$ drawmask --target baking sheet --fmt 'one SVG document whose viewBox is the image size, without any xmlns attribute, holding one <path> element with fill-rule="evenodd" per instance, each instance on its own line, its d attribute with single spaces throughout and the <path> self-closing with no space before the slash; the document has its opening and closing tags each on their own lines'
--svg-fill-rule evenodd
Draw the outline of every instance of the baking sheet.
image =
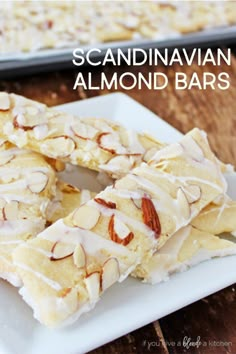
<svg viewBox="0 0 236 354">
<path fill-rule="evenodd" d="M 101 53 L 95 52 L 91 55 L 91 58 L 99 58 L 103 57 L 107 49 L 110 47 L 115 55 L 117 48 L 123 48 L 124 53 L 129 48 L 140 48 L 144 49 L 153 48 L 160 48 L 158 49 L 181 47 L 207 47 L 228 45 L 236 42 L 236 26 L 221 27 L 214 29 L 209 29 L 199 32 L 179 36 L 166 39 L 166 38 L 158 40 L 139 40 L 116 42 L 101 44 L 101 43 L 85 46 L 76 46 L 82 48 L 86 52 L 92 48 L 97 48 L 101 49 Z M 13 55 L 0 55 L 0 78 L 5 78 L 20 75 L 33 74 L 31 73 L 69 68 L 77 68 L 72 64 L 74 46 L 73 48 L 55 49 L 50 49 L 27 53 L 21 53 Z"/>
</svg>

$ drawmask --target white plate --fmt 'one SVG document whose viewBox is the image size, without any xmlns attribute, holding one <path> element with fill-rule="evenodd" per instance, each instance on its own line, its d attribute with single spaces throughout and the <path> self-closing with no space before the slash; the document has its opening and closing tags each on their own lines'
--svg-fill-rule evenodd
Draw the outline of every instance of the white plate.
<svg viewBox="0 0 236 354">
<path fill-rule="evenodd" d="M 121 284 L 117 284 L 106 292 L 94 310 L 83 316 L 75 325 L 58 330 L 49 330 L 38 323 L 33 318 L 31 309 L 22 301 L 16 290 L 5 282 L 1 282 L 0 300 L 1 304 L 0 321 L 0 354 L 75 354 L 87 352 L 129 332 L 145 325 L 223 288 L 234 283 L 236 279 L 236 256 L 226 257 L 226 258 L 210 260 L 180 274 L 173 275 L 168 282 L 154 286 L 143 284 L 134 279 L 128 279 Z M 145 130 L 165 141 L 175 141 L 179 139 L 181 134 L 148 110 L 124 94 L 116 93 L 60 106 L 60 109 L 82 116 L 98 116 L 118 121 L 129 128 L 133 128 L 141 131 Z M 86 180 L 85 185 L 93 189 L 94 173 L 88 184 L 87 177 L 90 173 L 86 172 L 80 179 L 80 186 Z M 236 199 L 236 178 L 233 176 L 229 178 L 231 195 Z M 100 189 L 98 184 L 95 189 Z"/>
</svg>

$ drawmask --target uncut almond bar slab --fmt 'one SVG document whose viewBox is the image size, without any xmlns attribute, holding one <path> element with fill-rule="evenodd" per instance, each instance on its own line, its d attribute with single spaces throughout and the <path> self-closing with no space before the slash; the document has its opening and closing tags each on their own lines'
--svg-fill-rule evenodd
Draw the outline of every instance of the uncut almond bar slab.
<svg viewBox="0 0 236 354">
<path fill-rule="evenodd" d="M 81 119 L 64 112 L 58 111 L 45 105 L 14 94 L 9 94 L 5 92 L 0 92 L 0 135 L 9 141 L 21 148 L 26 148 L 40 153 L 51 158 L 70 163 L 83 166 L 98 171 L 104 171 L 116 178 L 123 176 L 132 168 L 139 164 L 141 161 L 149 159 L 155 151 L 164 145 L 146 134 L 139 134 L 133 131 L 126 129 L 114 121 L 92 118 Z"/>
<path fill-rule="evenodd" d="M 69 216 L 56 222 L 36 238 L 18 247 L 14 253 L 14 263 L 24 284 L 19 292 L 34 310 L 34 316 L 45 325 L 54 326 L 74 320 L 82 313 L 91 309 L 99 299 L 101 294 L 115 282 L 124 280 L 139 264 L 150 259 L 155 251 L 162 246 L 181 228 L 189 224 L 194 217 L 208 204 L 226 191 L 226 185 L 217 160 L 211 150 L 203 133 L 196 129 L 184 137 L 180 143 L 182 150 L 177 151 L 174 143 L 175 156 L 169 146 L 169 151 L 163 150 L 163 159 L 157 156 L 152 160 L 150 165 L 144 163 L 119 180 L 112 186 L 108 187 L 94 198 L 73 211 Z M 168 171 L 162 171 L 163 166 L 167 166 Z M 160 158 L 162 167 L 155 166 L 160 163 Z"/>
</svg>

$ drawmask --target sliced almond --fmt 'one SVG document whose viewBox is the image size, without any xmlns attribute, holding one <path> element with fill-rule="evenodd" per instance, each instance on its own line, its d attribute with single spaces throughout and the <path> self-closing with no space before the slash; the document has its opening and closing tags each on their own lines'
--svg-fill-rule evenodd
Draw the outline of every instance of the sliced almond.
<svg viewBox="0 0 236 354">
<path fill-rule="evenodd" d="M 158 162 L 162 160 L 171 159 L 173 159 L 183 154 L 184 150 L 184 149 L 181 145 L 177 143 L 178 144 L 171 144 L 157 151 L 150 161 L 150 163 L 154 162 Z"/>
<path fill-rule="evenodd" d="M 41 106 L 33 105 L 27 105 L 23 107 L 22 106 L 18 113 L 15 108 L 15 111 L 14 126 L 26 130 L 32 129 L 37 126 L 42 125 L 47 123 L 47 117 L 46 113 L 42 108 Z"/>
<path fill-rule="evenodd" d="M 104 150 L 109 152 L 112 154 L 125 154 L 127 151 L 125 147 L 119 142 L 119 135 L 105 132 L 100 134 L 99 135 L 97 138 L 97 142 L 100 147 Z"/>
<path fill-rule="evenodd" d="M 155 232 L 156 238 L 158 238 L 161 234 L 161 226 L 158 214 L 152 201 L 150 198 L 145 196 L 145 197 L 142 198 L 141 205 L 143 221 L 149 228 Z"/>
<path fill-rule="evenodd" d="M 53 246 L 51 250 L 52 254 L 53 254 L 50 258 L 51 261 L 56 261 L 64 259 L 69 257 L 73 254 L 75 249 L 75 245 L 73 244 L 66 243 L 62 242 L 56 242 Z"/>
<path fill-rule="evenodd" d="M 10 108 L 10 101 L 9 94 L 5 92 L 0 92 L 0 111 L 8 111 Z"/>
<path fill-rule="evenodd" d="M 82 205 L 82 206 L 75 210 L 74 215 L 73 213 L 72 219 L 74 226 L 84 229 L 90 230 L 95 227 L 98 221 L 100 216 L 100 212 L 95 208 L 90 206 L 84 205 Z"/>
<path fill-rule="evenodd" d="M 186 136 L 180 144 L 184 149 L 187 154 L 188 155 L 193 159 L 199 162 L 202 162 L 204 159 L 204 154 L 202 149 L 199 145 L 192 137 L 188 136 Z"/>
<path fill-rule="evenodd" d="M 91 273 L 86 277 L 84 281 L 88 292 L 89 297 L 91 302 L 96 301 L 98 300 L 100 291 L 100 273 L 98 272 L 95 272 Z"/>
<path fill-rule="evenodd" d="M 180 210 L 182 215 L 183 215 L 184 219 L 189 219 L 191 212 L 189 203 L 186 195 L 181 187 L 179 187 L 177 193 L 177 199 Z"/>
<path fill-rule="evenodd" d="M 135 206 L 136 208 L 140 210 L 141 209 L 142 201 L 143 200 L 139 199 L 131 198 L 131 200 Z"/>
<path fill-rule="evenodd" d="M 82 268 L 80 267 L 85 267 L 86 263 L 86 254 L 84 249 L 82 245 L 80 244 L 78 244 L 75 249 L 73 256 L 74 263 L 77 267 Z"/>
<path fill-rule="evenodd" d="M 104 264 L 102 269 L 101 278 L 101 285 L 102 291 L 104 291 L 118 281 L 120 276 L 120 272 L 118 260 L 115 258 L 109 258 Z"/>
<path fill-rule="evenodd" d="M 49 139 L 48 139 L 44 142 L 42 144 L 40 149 L 42 153 L 49 156 L 53 158 L 61 158 L 69 156 L 74 150 L 75 149 L 75 145 L 74 141 L 70 138 L 66 136 L 59 136 L 61 137 L 57 137 Z"/>
<path fill-rule="evenodd" d="M 28 187 L 32 193 L 40 193 L 45 190 L 46 187 L 49 179 L 47 175 L 43 172 L 39 171 L 39 172 L 32 172 L 28 178 Z"/>
<path fill-rule="evenodd" d="M 78 120 L 78 121 L 73 123 L 73 125 L 71 125 L 71 128 L 74 134 L 78 137 L 82 139 L 88 140 L 89 139 L 93 139 L 96 135 L 98 132 L 98 130 L 91 126 L 83 123 Z"/>
<path fill-rule="evenodd" d="M 45 158 L 50 165 L 52 166 L 55 171 L 60 172 L 64 171 L 65 169 L 65 163 L 61 161 L 51 158 Z"/>
<path fill-rule="evenodd" d="M 200 186 L 192 184 L 190 184 L 183 188 L 183 190 L 189 203 L 191 204 L 197 202 L 201 197 L 201 190 Z"/>
<path fill-rule="evenodd" d="M 16 201 L 12 201 L 9 203 L 7 203 L 3 209 L 3 212 L 4 220 L 16 220 L 18 217 L 18 209 L 19 203 Z"/>
<path fill-rule="evenodd" d="M 114 173 L 122 171 L 124 175 L 127 171 L 128 173 L 132 167 L 132 163 L 130 158 L 127 156 L 121 155 L 123 156 L 116 156 L 109 160 L 109 162 L 105 164 L 98 166 L 104 171 Z"/>
<path fill-rule="evenodd" d="M 72 288 L 64 288 L 58 292 L 58 296 L 62 298 L 66 297 L 72 290 Z"/>
<path fill-rule="evenodd" d="M 99 204 L 105 207 L 112 209 L 116 209 L 116 203 L 115 203 L 111 201 L 107 201 L 101 198 L 94 198 L 94 201 Z"/>
<path fill-rule="evenodd" d="M 15 156 L 12 154 L 2 154 L 2 157 L 0 154 L 0 166 L 6 165 L 8 163 L 12 160 L 13 160 Z"/>
<path fill-rule="evenodd" d="M 124 223 L 113 214 L 110 220 L 108 227 L 109 234 L 112 240 L 117 243 L 121 244 L 125 246 L 129 244 L 132 240 L 134 237 L 134 235 Z"/>
</svg>

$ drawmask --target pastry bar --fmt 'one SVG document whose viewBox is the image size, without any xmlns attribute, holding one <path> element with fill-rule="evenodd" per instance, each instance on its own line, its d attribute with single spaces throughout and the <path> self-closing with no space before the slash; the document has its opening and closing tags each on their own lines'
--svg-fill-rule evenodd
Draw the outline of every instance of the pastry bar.
<svg viewBox="0 0 236 354">
<path fill-rule="evenodd" d="M 53 223 L 59 219 L 65 217 L 69 214 L 76 208 L 83 204 L 94 197 L 97 194 L 86 189 L 79 189 L 74 186 L 59 180 L 56 185 L 56 193 L 55 197 L 51 200 L 47 209 L 46 218 L 47 216 L 47 224 L 49 225 Z"/>
<path fill-rule="evenodd" d="M 133 131 L 126 129 L 113 121 L 92 118 L 80 119 L 64 112 L 60 112 L 43 104 L 33 101 L 17 95 L 0 92 L 0 135 L 19 147 L 36 151 L 44 155 L 61 161 L 83 166 L 98 171 L 105 171 L 113 177 L 118 178 L 125 174 L 132 168 L 139 164 L 142 160 L 146 161 L 163 145 L 155 139 L 145 134 L 139 134 Z"/>
<path fill-rule="evenodd" d="M 211 258 L 220 257 L 236 254 L 236 244 L 226 239 L 218 237 L 216 235 L 235 232 L 236 228 L 235 214 L 236 212 L 236 202 L 231 200 L 226 196 L 219 198 L 218 204 L 212 202 L 204 208 L 197 217 L 192 220 L 191 224 L 181 229 L 175 234 L 156 252 L 153 255 L 148 262 L 142 262 L 142 277 L 143 281 L 153 284 L 168 280 L 170 275 L 177 272 L 182 272 L 195 265 Z M 65 194 L 64 200 L 60 203 L 61 217 L 66 214 L 64 211 L 83 204 L 86 200 L 90 200 L 95 193 L 84 190 L 81 191 L 71 186 L 61 184 L 61 189 Z M 57 213 L 54 221 L 58 219 L 60 214 Z M 131 275 L 136 276 L 135 269 Z"/>
<path fill-rule="evenodd" d="M 34 237 L 40 232 L 49 224 L 64 216 L 68 215 L 72 210 L 87 200 L 92 198 L 92 193 L 86 190 L 81 191 L 76 188 L 61 181 L 58 181 L 54 170 L 41 154 L 19 149 L 9 143 L 4 141 L 0 141 L 0 236 L 0 277 L 9 281 L 12 285 L 19 286 L 21 282 L 12 263 L 12 252 L 17 246 Z"/>
<path fill-rule="evenodd" d="M 221 257 L 236 254 L 236 243 L 223 238 L 218 237 L 206 231 L 199 230 L 191 225 L 188 225 L 177 232 L 154 254 L 148 262 L 143 261 L 141 270 L 139 270 L 139 277 L 143 279 L 143 281 L 153 284 L 168 280 L 171 274 L 184 271 L 197 264 L 215 257 Z M 137 277 L 137 272 L 133 272 L 133 276 Z"/>
<path fill-rule="evenodd" d="M 236 236 L 236 217 L 235 219 L 236 211 L 236 201 L 231 200 L 228 198 L 222 198 L 218 204 L 214 203 L 209 204 L 202 210 L 201 214 L 196 217 L 192 222 L 192 225 L 200 230 L 203 230 L 213 234 L 214 235 L 219 235 L 225 232 L 230 233 Z"/>
<path fill-rule="evenodd" d="M 46 216 L 46 211 L 51 199 L 54 198 L 56 190 L 56 180 L 55 173 L 51 166 L 45 161 L 44 157 L 38 154 L 16 148 L 1 140 L 0 145 L 0 245 L 0 277 L 8 280 L 15 285 L 19 285 L 19 280 L 15 273 L 15 270 L 11 262 L 11 254 L 13 249 L 22 242 L 34 236 L 45 228 Z"/>
<path fill-rule="evenodd" d="M 74 320 L 82 313 L 91 309 L 99 299 L 101 294 L 115 282 L 124 280 L 140 263 L 148 261 L 156 250 L 161 247 L 179 230 L 189 224 L 194 217 L 209 203 L 226 192 L 226 183 L 220 170 L 219 163 L 210 149 L 205 134 L 195 128 L 177 144 L 163 149 L 163 154 L 155 155 L 150 165 L 143 163 L 113 185 L 108 187 L 94 198 L 73 211 L 68 217 L 59 220 L 40 234 L 36 238 L 21 245 L 14 251 L 14 263 L 23 282 L 20 292 L 24 299 L 33 308 L 35 317 L 47 326 L 54 326 Z"/>
</svg>

